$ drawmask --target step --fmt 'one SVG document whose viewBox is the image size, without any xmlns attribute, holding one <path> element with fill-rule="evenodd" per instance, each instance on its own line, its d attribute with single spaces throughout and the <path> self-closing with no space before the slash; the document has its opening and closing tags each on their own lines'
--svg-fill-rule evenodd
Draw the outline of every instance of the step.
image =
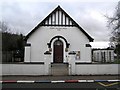
<svg viewBox="0 0 120 90">
<path fill-rule="evenodd" d="M 54 75 L 68 75 L 68 64 L 51 64 L 51 74 Z"/>
<path fill-rule="evenodd" d="M 51 67 L 68 67 L 68 64 L 64 64 L 58 63 L 53 63 L 55 64 L 51 64 Z"/>
</svg>

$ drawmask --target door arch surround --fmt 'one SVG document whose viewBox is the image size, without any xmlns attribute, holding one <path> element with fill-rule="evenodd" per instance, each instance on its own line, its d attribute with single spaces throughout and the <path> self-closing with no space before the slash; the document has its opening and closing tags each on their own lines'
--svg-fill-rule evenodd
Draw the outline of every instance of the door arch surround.
<svg viewBox="0 0 120 90">
<path fill-rule="evenodd" d="M 62 36 L 56 35 L 58 36 L 54 36 L 54 37 L 50 39 L 49 43 L 47 43 L 49 51 L 50 53 L 51 51 L 51 57 L 52 55 L 51 62 L 52 63 L 54 63 L 54 42 L 58 40 L 60 40 L 63 44 L 63 63 L 66 62 L 65 55 L 66 57 L 66 52 L 68 52 L 68 49 L 70 45 L 70 43 L 68 43 L 67 39 Z"/>
</svg>

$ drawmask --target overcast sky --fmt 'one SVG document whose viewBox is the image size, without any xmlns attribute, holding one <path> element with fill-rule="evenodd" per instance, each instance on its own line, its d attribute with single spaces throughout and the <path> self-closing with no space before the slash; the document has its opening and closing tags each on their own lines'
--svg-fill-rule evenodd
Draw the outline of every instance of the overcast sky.
<svg viewBox="0 0 120 90">
<path fill-rule="evenodd" d="M 27 34 L 39 23 L 53 10 L 59 5 L 78 23 L 86 32 L 94 38 L 94 41 L 97 41 L 108 42 L 110 36 L 111 30 L 106 27 L 107 25 L 107 19 L 103 16 L 106 15 L 111 16 L 114 14 L 115 10 L 115 8 L 119 0 L 80 0 L 4 0 L 2 1 L 1 2 L 1 7 L 2 5 L 0 16 L 1 16 L 0 19 L 8 24 L 12 31 L 13 32 L 23 33 L 25 35 Z"/>
</svg>

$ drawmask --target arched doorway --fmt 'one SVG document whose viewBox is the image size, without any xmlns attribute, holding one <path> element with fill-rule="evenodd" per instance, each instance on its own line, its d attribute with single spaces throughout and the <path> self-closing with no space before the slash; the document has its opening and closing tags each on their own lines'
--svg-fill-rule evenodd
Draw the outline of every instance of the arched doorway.
<svg viewBox="0 0 120 90">
<path fill-rule="evenodd" d="M 55 63 L 63 63 L 63 42 L 62 41 L 58 39 L 58 40 L 55 41 L 53 47 L 54 45 L 54 47 L 53 58 L 54 56 L 53 61 Z"/>
</svg>

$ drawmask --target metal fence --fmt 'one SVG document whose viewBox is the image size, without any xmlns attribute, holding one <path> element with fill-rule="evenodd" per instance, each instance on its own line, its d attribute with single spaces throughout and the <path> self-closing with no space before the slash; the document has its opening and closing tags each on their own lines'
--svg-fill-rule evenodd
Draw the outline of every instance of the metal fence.
<svg viewBox="0 0 120 90">
<path fill-rule="evenodd" d="M 22 53 L 18 51 L 2 51 L 2 62 L 19 62 L 24 61 L 24 53 L 20 54 Z"/>
</svg>

